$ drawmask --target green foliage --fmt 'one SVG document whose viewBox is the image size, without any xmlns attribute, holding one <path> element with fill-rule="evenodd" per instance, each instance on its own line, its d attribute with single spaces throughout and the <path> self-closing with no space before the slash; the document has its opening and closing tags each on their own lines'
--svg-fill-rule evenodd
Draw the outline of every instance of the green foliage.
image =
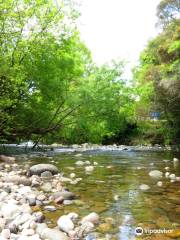
<svg viewBox="0 0 180 240">
<path fill-rule="evenodd" d="M 143 103 L 144 99 L 149 99 L 147 100 L 148 106 L 148 112 L 153 111 L 161 111 L 161 119 L 167 120 L 166 129 L 167 135 L 166 133 L 167 139 L 174 139 L 174 143 L 178 143 L 180 138 L 180 108 L 179 104 L 180 100 L 180 50 L 180 19 L 177 18 L 177 12 L 179 12 L 179 1 L 169 0 L 163 0 L 158 7 L 158 13 L 163 15 L 163 20 L 165 24 L 164 29 L 156 38 L 150 41 L 145 49 L 141 54 L 140 59 L 140 65 L 136 72 L 134 76 L 138 84 L 142 89 L 148 89 L 148 86 L 151 86 L 150 91 L 146 92 L 146 90 L 142 96 L 140 104 Z M 147 107 L 143 107 L 144 111 L 147 111 Z"/>
</svg>

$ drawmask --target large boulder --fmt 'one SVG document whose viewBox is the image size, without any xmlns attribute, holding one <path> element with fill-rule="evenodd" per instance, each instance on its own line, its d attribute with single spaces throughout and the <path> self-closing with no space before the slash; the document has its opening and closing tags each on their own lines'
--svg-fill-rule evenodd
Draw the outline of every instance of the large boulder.
<svg viewBox="0 0 180 240">
<path fill-rule="evenodd" d="M 70 240 L 70 238 L 69 237 L 65 235 L 66 234 L 56 229 L 45 228 L 42 232 L 41 237 L 42 239 L 55 240 Z"/>
<path fill-rule="evenodd" d="M 52 173 L 53 174 L 57 174 L 59 172 L 57 167 L 51 164 L 38 164 L 33 166 L 32 166 L 29 171 L 29 174 L 30 176 L 35 175 L 39 175 L 40 177 L 41 173 L 48 171 Z"/>
</svg>

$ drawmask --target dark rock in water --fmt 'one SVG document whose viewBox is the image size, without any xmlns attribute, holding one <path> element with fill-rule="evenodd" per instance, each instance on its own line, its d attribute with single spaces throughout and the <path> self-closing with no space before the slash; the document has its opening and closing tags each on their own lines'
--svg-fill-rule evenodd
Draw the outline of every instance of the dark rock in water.
<svg viewBox="0 0 180 240">
<path fill-rule="evenodd" d="M 11 176 L 1 179 L 4 181 L 9 183 L 10 182 L 14 183 L 15 184 L 19 184 L 17 185 L 23 184 L 25 186 L 30 186 L 31 184 L 31 180 L 23 176 L 23 177 L 16 175 L 12 176 Z"/>
<path fill-rule="evenodd" d="M 41 173 L 41 177 L 46 178 L 51 178 L 53 176 L 51 172 L 49 171 L 45 171 Z"/>
<path fill-rule="evenodd" d="M 33 166 L 32 166 L 29 171 L 29 174 L 30 176 L 35 175 L 42 175 L 40 174 L 47 171 L 52 173 L 50 174 L 57 174 L 59 172 L 56 166 L 55 166 L 51 164 L 38 164 Z"/>
<path fill-rule="evenodd" d="M 15 160 L 15 157 L 6 156 L 4 155 L 0 155 L 0 160 L 4 162 L 12 163 L 15 162 L 16 158 Z"/>
<path fill-rule="evenodd" d="M 66 200 L 73 200 L 75 198 L 75 194 L 71 192 L 67 191 L 63 191 L 59 192 L 54 193 L 54 195 L 53 196 L 55 200 L 59 198 L 59 197 L 63 197 L 65 201 Z"/>
</svg>

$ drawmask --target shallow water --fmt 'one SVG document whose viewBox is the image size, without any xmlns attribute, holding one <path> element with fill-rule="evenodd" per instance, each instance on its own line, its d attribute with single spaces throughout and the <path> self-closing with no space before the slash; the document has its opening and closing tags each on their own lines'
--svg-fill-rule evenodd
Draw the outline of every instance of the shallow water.
<svg viewBox="0 0 180 240">
<path fill-rule="evenodd" d="M 61 206 L 56 212 L 50 213 L 46 213 L 46 218 L 52 227 L 60 215 L 65 214 L 71 211 L 78 213 L 81 217 L 93 211 L 100 214 L 101 223 L 109 223 L 110 228 L 101 229 L 97 229 L 101 236 L 111 239 L 126 240 L 134 239 L 135 235 L 135 227 L 140 226 L 144 229 L 177 229 L 180 225 L 180 195 L 179 182 L 170 183 L 170 180 L 164 177 L 160 180 L 164 183 L 162 187 L 157 186 L 157 180 L 153 179 L 148 175 L 149 171 L 157 169 L 165 173 L 165 167 L 170 167 L 169 172 L 174 173 L 178 176 L 180 175 L 180 170 L 179 166 L 174 165 L 172 160 L 175 155 L 169 152 L 142 152 L 124 151 L 102 152 L 88 152 L 82 153 L 82 156 L 76 156 L 77 153 L 60 153 L 50 158 L 36 158 L 32 160 L 31 164 L 46 162 L 53 163 L 63 172 L 65 177 L 69 177 L 70 173 L 74 172 L 78 178 L 82 178 L 82 181 L 75 185 L 65 184 L 73 192 L 77 194 L 78 198 L 81 202 L 67 206 Z M 75 165 L 76 160 L 90 161 L 92 165 L 94 161 L 98 163 L 91 175 L 86 174 L 83 166 L 79 167 Z M 149 191 L 144 192 L 139 189 L 140 184 L 146 184 L 150 186 Z M 153 237 L 144 235 L 144 239 L 153 239 Z M 170 239 L 166 236 L 168 238 L 156 238 L 159 239 Z M 75 169 L 70 169 L 70 167 Z"/>
</svg>

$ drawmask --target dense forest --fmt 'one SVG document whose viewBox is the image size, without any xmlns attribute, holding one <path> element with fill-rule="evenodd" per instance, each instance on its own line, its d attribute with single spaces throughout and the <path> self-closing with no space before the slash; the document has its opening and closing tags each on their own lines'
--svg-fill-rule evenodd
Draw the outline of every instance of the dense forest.
<svg viewBox="0 0 180 240">
<path fill-rule="evenodd" d="M 34 1 L 24 0 L 7 0 L 0 3 L 0 139 L 1 143 L 26 141 L 31 140 L 46 143 L 80 143 L 87 142 L 107 144 L 113 143 L 126 144 L 180 144 L 180 0 L 162 0 L 157 8 L 159 35 L 148 42 L 147 46 L 140 55 L 139 64 L 133 70 L 133 79 L 130 81 L 124 78 L 124 61 L 114 61 L 98 67 L 92 60 L 90 51 L 82 41 L 76 23 L 80 14 L 77 6 L 73 0 L 62 0 L 57 2 L 52 0 L 38 0 Z"/>
</svg>

